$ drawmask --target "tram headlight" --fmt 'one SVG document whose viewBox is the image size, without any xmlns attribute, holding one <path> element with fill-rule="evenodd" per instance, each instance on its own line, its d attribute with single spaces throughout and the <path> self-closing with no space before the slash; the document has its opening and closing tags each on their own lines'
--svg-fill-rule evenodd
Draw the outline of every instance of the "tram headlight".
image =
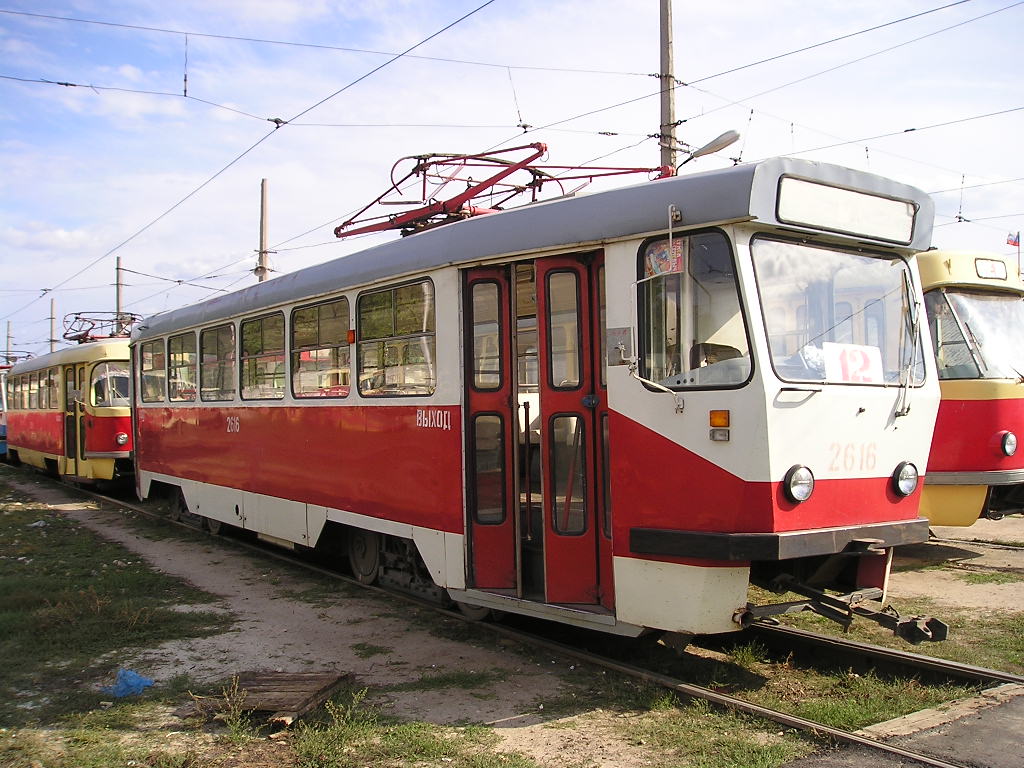
<svg viewBox="0 0 1024 768">
<path fill-rule="evenodd" d="M 1003 433 L 1001 440 L 1001 449 L 1005 456 L 1012 456 L 1016 453 L 1017 447 L 1017 437 L 1013 432 L 1009 431 Z"/>
<path fill-rule="evenodd" d="M 897 467 L 892 477 L 893 489 L 899 495 L 905 497 L 909 496 L 916 490 L 919 480 L 919 474 L 915 465 L 909 462 L 901 462 Z"/>
<path fill-rule="evenodd" d="M 797 503 L 805 501 L 811 496 L 814 488 L 814 476 L 810 469 L 802 465 L 794 465 L 787 472 L 784 478 L 783 487 L 785 494 L 790 501 Z"/>
<path fill-rule="evenodd" d="M 119 446 L 123 446 L 127 444 L 128 440 L 128 436 L 125 432 L 120 432 L 115 435 L 115 441 Z"/>
</svg>

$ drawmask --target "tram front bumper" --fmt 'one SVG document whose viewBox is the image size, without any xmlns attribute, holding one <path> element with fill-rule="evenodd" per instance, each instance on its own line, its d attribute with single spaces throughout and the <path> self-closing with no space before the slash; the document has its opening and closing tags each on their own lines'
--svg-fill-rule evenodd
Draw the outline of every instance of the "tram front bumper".
<svg viewBox="0 0 1024 768">
<path fill-rule="evenodd" d="M 876 550 L 896 546 L 926 542 L 929 536 L 929 521 L 924 518 L 910 520 L 852 526 L 767 533 L 730 533 L 639 528 L 630 528 L 630 549 L 632 553 L 725 561 L 751 562 L 756 561 L 775 561 L 861 550 L 867 545 Z"/>
</svg>

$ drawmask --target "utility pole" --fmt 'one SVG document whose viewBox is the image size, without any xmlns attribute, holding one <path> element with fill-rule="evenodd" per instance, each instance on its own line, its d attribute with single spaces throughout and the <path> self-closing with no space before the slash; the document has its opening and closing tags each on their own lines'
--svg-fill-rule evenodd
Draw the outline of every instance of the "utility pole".
<svg viewBox="0 0 1024 768">
<path fill-rule="evenodd" d="M 11 362 L 11 355 L 12 333 L 11 322 L 9 319 L 7 322 L 6 345 L 6 361 L 9 365 Z"/>
<path fill-rule="evenodd" d="M 660 164 L 675 169 L 677 165 L 675 105 L 675 87 L 672 32 L 672 0 L 660 0 L 660 65 L 659 78 L 661 90 L 661 124 L 659 134 L 659 142 L 661 147 Z"/>
<path fill-rule="evenodd" d="M 51 298 L 50 305 L 50 317 L 49 315 L 50 325 L 49 352 L 54 352 L 56 349 L 56 328 L 55 305 L 55 299 Z"/>
<path fill-rule="evenodd" d="M 269 273 L 267 243 L 268 211 L 268 184 L 267 179 L 262 179 L 261 184 L 261 197 L 259 255 L 257 267 L 253 270 L 257 277 L 259 282 L 265 281 Z"/>
<path fill-rule="evenodd" d="M 116 314 L 114 335 L 120 335 L 124 329 L 122 289 L 122 264 L 121 257 L 117 255 L 116 261 L 115 298 L 115 310 Z"/>
</svg>

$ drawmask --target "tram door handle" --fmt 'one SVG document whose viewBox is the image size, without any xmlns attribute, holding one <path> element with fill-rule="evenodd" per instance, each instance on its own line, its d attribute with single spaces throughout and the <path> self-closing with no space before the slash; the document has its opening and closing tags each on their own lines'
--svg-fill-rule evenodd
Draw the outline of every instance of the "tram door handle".
<svg viewBox="0 0 1024 768">
<path fill-rule="evenodd" d="M 583 406 L 588 409 L 594 409 L 598 406 L 600 401 L 598 395 L 591 393 L 583 397 L 581 401 Z"/>
</svg>

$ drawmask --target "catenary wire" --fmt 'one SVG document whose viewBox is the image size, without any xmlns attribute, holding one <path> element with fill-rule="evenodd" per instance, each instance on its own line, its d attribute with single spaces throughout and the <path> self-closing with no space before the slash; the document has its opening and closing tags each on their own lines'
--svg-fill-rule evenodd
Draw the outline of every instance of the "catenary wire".
<svg viewBox="0 0 1024 768">
<path fill-rule="evenodd" d="M 127 238 L 54 287 L 61 287 L 93 267 L 142 234 L 194 196 L 268 139 L 282 126 L 278 125 L 259 139 L 180 200 Z M 297 119 L 314 110 L 323 104 L 370 77 L 407 54 L 447 31 L 492 4 L 496 0 L 486 0 L 482 4 L 386 61 L 293 116 L 291 120 Z M 19 313 L 36 302 L 37 298 L 18 309 L 0 318 L 5 319 Z"/>
</svg>

